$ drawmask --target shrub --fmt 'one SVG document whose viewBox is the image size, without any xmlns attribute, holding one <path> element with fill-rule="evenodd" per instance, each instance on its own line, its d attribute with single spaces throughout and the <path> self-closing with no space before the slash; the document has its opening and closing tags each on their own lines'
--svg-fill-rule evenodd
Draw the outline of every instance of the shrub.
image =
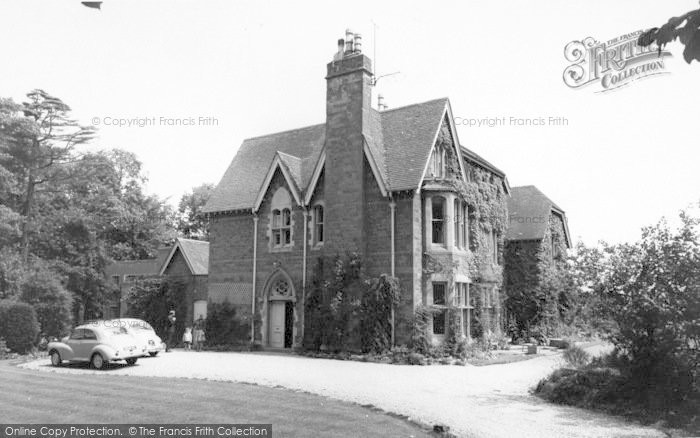
<svg viewBox="0 0 700 438">
<path fill-rule="evenodd" d="M 66 290 L 53 272 L 44 266 L 39 265 L 28 275 L 21 288 L 20 300 L 32 305 L 36 312 L 42 333 L 50 337 L 59 337 L 68 332 L 72 318 L 71 311 L 73 302 L 71 294 Z"/>
<path fill-rule="evenodd" d="M 226 301 L 222 303 L 208 303 L 207 317 L 206 322 L 205 335 L 207 344 L 223 346 L 242 345 L 246 344 L 249 340 L 249 333 L 250 327 L 246 324 L 242 324 L 236 316 L 236 308 L 230 303 Z"/>
<path fill-rule="evenodd" d="M 428 354 L 431 348 L 429 329 L 429 322 L 433 312 L 428 306 L 420 305 L 415 309 L 413 317 L 411 339 L 411 349 L 422 354 Z"/>
<path fill-rule="evenodd" d="M 400 299 L 398 279 L 382 275 L 378 279 L 367 280 L 362 296 L 360 311 L 361 347 L 363 352 L 380 352 L 388 350 L 391 346 L 391 308 L 398 304 Z"/>
<path fill-rule="evenodd" d="M 420 354 L 422 353 L 410 352 L 407 359 L 408 364 L 413 365 L 427 365 L 427 361 L 424 355 Z"/>
<path fill-rule="evenodd" d="M 589 353 L 579 346 L 573 345 L 568 348 L 564 351 L 563 356 L 564 360 L 570 365 L 575 368 L 581 368 L 587 365 L 591 361 L 591 357 Z"/>
<path fill-rule="evenodd" d="M 18 302 L 6 301 L 0 301 L 0 337 L 5 339 L 6 344 L 9 349 L 15 352 L 22 354 L 30 350 L 36 342 L 39 332 L 39 326 L 34 309 L 29 304 Z"/>
</svg>

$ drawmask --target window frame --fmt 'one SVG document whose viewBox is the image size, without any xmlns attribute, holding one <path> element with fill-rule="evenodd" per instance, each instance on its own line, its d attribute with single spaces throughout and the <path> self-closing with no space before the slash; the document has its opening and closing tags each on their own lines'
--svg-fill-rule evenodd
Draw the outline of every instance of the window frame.
<svg viewBox="0 0 700 438">
<path fill-rule="evenodd" d="M 272 248 L 277 249 L 291 246 L 292 239 L 291 238 L 291 209 L 286 207 L 281 208 L 276 208 L 272 210 L 271 226 L 272 242 Z"/>
<path fill-rule="evenodd" d="M 434 245 L 446 246 L 446 225 L 447 221 L 446 214 L 447 200 L 442 196 L 433 196 L 431 199 L 431 233 L 430 242 Z M 436 209 L 436 201 L 441 204 L 440 217 L 436 219 L 435 215 Z M 436 226 L 439 225 L 439 233 L 436 233 Z M 439 236 L 441 241 L 436 241 L 436 236 Z"/>
<path fill-rule="evenodd" d="M 443 281 L 435 281 L 431 283 L 432 285 L 431 300 L 433 306 L 440 311 L 433 313 L 432 318 L 431 330 L 434 335 L 442 336 L 446 335 L 447 325 L 447 282 Z M 442 299 L 440 302 L 436 302 L 436 291 L 438 287 L 442 289 Z M 441 332 L 436 332 L 437 326 L 442 328 Z M 436 324 L 439 319 L 440 323 Z"/>
<path fill-rule="evenodd" d="M 311 217 L 312 221 L 312 246 L 321 246 L 324 244 L 325 236 L 325 205 L 322 203 L 317 203 L 313 205 Z M 321 219 L 319 222 L 319 210 L 321 213 Z M 319 234 L 321 237 L 319 240 Z"/>
</svg>

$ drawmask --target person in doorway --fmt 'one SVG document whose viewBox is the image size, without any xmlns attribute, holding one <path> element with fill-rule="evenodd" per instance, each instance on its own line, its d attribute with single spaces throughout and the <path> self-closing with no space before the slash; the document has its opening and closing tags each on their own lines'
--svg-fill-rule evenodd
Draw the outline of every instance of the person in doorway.
<svg viewBox="0 0 700 438">
<path fill-rule="evenodd" d="M 175 344 L 175 328 L 176 320 L 175 311 L 171 310 L 168 315 L 167 330 L 168 336 L 168 340 L 166 344 L 166 352 L 169 352 Z"/>
<path fill-rule="evenodd" d="M 205 321 L 202 315 L 200 315 L 194 324 L 194 330 L 193 334 L 194 346 L 197 351 L 201 351 L 205 340 Z"/>
</svg>

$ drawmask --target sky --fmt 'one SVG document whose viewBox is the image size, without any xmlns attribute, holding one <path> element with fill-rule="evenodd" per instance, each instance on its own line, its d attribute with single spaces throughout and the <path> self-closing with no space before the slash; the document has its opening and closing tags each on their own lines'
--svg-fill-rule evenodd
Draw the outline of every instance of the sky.
<svg viewBox="0 0 700 438">
<path fill-rule="evenodd" d="M 563 51 L 568 43 L 590 37 L 602 42 L 665 23 L 669 18 L 699 7 L 697 1 L 588 0 L 410 2 L 158 1 L 105 0 L 100 11 L 82 6 L 78 0 L 37 1 L 3 0 L 0 6 L 0 95 L 22 101 L 26 93 L 38 87 L 64 100 L 82 124 L 98 126 L 100 136 L 83 150 L 119 148 L 134 152 L 143 163 L 148 179 L 147 189 L 174 204 L 195 185 L 218 182 L 243 139 L 325 122 L 325 70 L 347 28 L 363 35 L 363 52 L 373 59 L 377 75 L 400 72 L 380 79 L 374 90 L 392 108 L 446 96 L 450 99 L 460 142 L 505 171 L 511 186 L 535 185 L 566 211 L 572 238 L 591 245 L 602 239 L 613 243 L 637 240 L 641 229 L 700 201 L 700 186 L 697 97 L 700 93 L 700 63 L 685 64 L 679 42 L 666 47 L 672 56 L 663 58 L 665 74 L 650 76 L 606 93 L 599 83 L 572 89 L 563 82 L 563 72 L 570 64 Z M 474 125 L 468 119 L 489 119 L 503 123 Z M 541 124 L 522 126 L 522 119 Z"/>
</svg>

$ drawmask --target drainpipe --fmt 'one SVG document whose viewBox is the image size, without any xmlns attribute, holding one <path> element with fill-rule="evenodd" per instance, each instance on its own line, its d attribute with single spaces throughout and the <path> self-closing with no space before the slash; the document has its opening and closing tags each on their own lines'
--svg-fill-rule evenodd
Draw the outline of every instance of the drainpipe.
<svg viewBox="0 0 700 438">
<path fill-rule="evenodd" d="M 391 276 L 395 278 L 395 212 L 396 204 L 393 198 L 389 198 L 391 199 L 389 204 L 390 210 L 390 216 L 391 242 Z M 392 348 L 395 344 L 395 311 L 393 303 L 391 309 L 391 342 Z"/>
<path fill-rule="evenodd" d="M 256 290 L 257 262 L 257 240 L 258 222 L 259 218 L 256 212 L 253 212 L 253 271 L 252 289 L 251 312 L 251 343 L 255 343 L 255 311 Z"/>
<path fill-rule="evenodd" d="M 304 206 L 303 213 L 303 220 L 304 224 L 303 229 L 303 248 L 302 271 L 302 300 L 300 312 L 301 317 L 300 319 L 301 325 L 300 330 L 302 343 L 303 345 L 305 322 L 305 302 L 306 294 L 307 262 L 307 253 L 308 239 L 307 235 L 308 231 L 308 208 Z"/>
</svg>

